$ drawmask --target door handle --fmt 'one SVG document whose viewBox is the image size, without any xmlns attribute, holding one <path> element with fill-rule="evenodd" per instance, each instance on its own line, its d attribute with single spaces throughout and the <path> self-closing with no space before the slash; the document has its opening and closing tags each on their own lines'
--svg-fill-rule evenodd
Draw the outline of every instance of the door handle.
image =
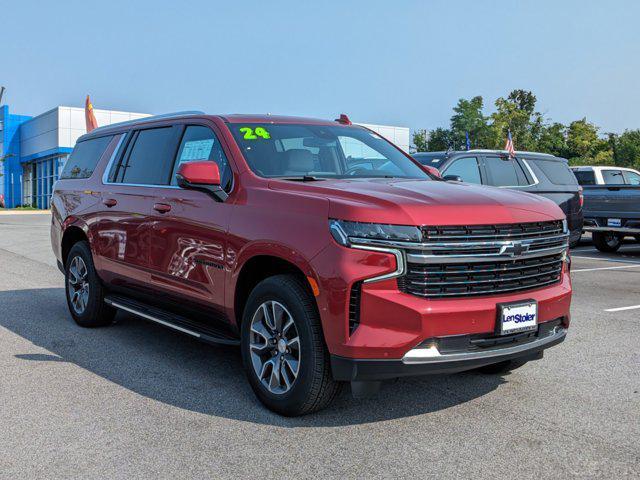
<svg viewBox="0 0 640 480">
<path fill-rule="evenodd" d="M 117 201 L 116 199 L 108 198 L 107 199 L 103 199 L 102 203 L 106 206 L 110 208 L 115 206 L 116 204 L 117 206 Z"/>
<path fill-rule="evenodd" d="M 162 203 L 155 203 L 153 207 L 153 209 L 160 213 L 166 213 L 170 211 L 171 209 L 171 205 L 166 204 Z"/>
</svg>

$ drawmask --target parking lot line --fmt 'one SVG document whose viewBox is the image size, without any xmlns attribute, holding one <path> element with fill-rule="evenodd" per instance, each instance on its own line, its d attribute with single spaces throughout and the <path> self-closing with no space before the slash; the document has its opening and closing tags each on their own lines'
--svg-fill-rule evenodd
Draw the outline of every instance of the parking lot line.
<svg viewBox="0 0 640 480">
<path fill-rule="evenodd" d="M 624 269 L 629 268 L 636 268 L 640 267 L 640 264 L 634 264 L 632 265 L 626 265 L 607 267 L 592 268 L 582 269 L 573 269 L 572 268 L 571 273 L 582 272 L 594 271 L 603 270 Z"/>
<path fill-rule="evenodd" d="M 585 259 L 590 260 L 604 261 L 617 263 L 636 264 L 640 264 L 640 262 L 633 261 L 629 260 L 614 259 L 605 257 L 591 257 L 575 255 L 570 256 L 573 258 Z"/>
<path fill-rule="evenodd" d="M 605 309 L 606 312 L 614 312 L 623 311 L 627 310 L 640 309 L 640 305 L 633 305 L 635 306 L 621 307 L 609 309 Z"/>
</svg>

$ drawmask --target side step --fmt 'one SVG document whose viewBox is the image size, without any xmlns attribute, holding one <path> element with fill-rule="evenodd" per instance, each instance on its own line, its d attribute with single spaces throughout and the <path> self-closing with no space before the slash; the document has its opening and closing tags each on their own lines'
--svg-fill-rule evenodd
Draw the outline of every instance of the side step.
<svg viewBox="0 0 640 480">
<path fill-rule="evenodd" d="M 207 343 L 231 345 L 238 346 L 241 341 L 223 330 L 196 322 L 190 319 L 138 301 L 130 298 L 118 295 L 106 295 L 105 302 L 113 307 L 130 313 L 197 338 Z"/>
</svg>

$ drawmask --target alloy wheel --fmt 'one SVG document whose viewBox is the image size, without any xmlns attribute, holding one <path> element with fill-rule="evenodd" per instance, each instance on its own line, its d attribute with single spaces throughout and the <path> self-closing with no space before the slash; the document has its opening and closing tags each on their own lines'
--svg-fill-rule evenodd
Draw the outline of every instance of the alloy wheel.
<svg viewBox="0 0 640 480">
<path fill-rule="evenodd" d="M 69 286 L 68 293 L 72 307 L 77 315 L 82 315 L 83 314 L 87 306 L 89 298 L 89 293 L 88 270 L 84 261 L 80 256 L 76 256 L 72 260 L 69 267 L 68 284 Z"/>
<path fill-rule="evenodd" d="M 276 301 L 270 300 L 261 304 L 252 317 L 249 342 L 249 347 L 253 369 L 261 384 L 270 392 L 274 394 L 283 394 L 291 390 L 300 372 L 301 354 L 299 335 L 293 316 L 282 304 Z"/>
</svg>

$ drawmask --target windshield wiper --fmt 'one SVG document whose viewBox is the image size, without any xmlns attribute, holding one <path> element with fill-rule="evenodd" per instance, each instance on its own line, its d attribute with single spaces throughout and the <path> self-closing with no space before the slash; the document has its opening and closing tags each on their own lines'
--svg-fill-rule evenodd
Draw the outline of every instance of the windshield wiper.
<svg viewBox="0 0 640 480">
<path fill-rule="evenodd" d="M 314 176 L 308 175 L 301 175 L 303 176 L 295 177 L 284 177 L 280 178 L 283 180 L 294 181 L 308 182 L 321 181 L 326 180 L 323 178 L 319 178 Z"/>
</svg>

